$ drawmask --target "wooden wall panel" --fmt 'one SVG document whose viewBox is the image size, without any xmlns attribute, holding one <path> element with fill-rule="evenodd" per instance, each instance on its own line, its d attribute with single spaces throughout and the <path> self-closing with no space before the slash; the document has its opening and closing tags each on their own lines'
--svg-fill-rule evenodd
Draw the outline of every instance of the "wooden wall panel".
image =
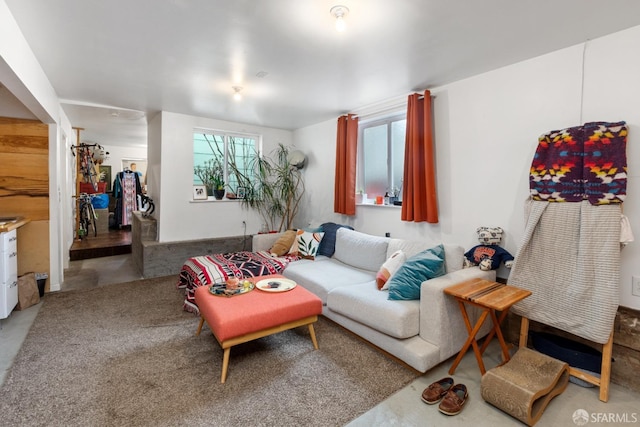
<svg viewBox="0 0 640 427">
<path fill-rule="evenodd" d="M 49 272 L 50 263 L 49 244 L 49 221 L 32 221 L 17 229 L 18 257 L 18 276 L 30 272 L 34 272 L 38 273 Z"/>
<path fill-rule="evenodd" d="M 0 216 L 20 215 L 28 218 L 32 221 L 18 229 L 18 275 L 29 272 L 49 273 L 50 262 L 49 241 L 49 154 L 48 125 L 32 120 L 0 118 Z"/>
<path fill-rule="evenodd" d="M 0 215 L 23 215 L 34 221 L 49 220 L 49 212 L 48 126 L 37 121 L 17 119 L 0 118 Z"/>
</svg>

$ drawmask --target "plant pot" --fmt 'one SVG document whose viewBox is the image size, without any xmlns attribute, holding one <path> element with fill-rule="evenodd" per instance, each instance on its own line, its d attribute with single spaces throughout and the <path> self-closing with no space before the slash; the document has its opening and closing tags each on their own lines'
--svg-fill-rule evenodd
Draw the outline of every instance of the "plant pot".
<svg viewBox="0 0 640 427">
<path fill-rule="evenodd" d="M 216 200 L 220 200 L 224 197 L 225 193 L 225 191 L 223 188 L 222 190 L 214 189 L 213 192 L 213 196 L 214 196 Z"/>
</svg>

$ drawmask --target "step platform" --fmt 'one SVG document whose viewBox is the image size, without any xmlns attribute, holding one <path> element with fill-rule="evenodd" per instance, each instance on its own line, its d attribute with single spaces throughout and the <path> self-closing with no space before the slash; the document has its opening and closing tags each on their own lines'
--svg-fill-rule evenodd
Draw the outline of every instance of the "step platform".
<svg viewBox="0 0 640 427">
<path fill-rule="evenodd" d="M 569 364 L 525 347 L 521 347 L 511 359 L 505 364 L 489 370 L 481 379 L 481 394 L 484 400 L 493 405 L 529 426 L 533 426 L 540 418 L 550 401 L 566 389 L 569 379 Z"/>
</svg>

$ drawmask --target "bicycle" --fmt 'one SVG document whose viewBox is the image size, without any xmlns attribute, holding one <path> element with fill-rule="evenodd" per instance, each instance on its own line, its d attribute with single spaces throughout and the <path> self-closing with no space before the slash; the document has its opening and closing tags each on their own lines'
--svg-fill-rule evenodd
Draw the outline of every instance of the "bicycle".
<svg viewBox="0 0 640 427">
<path fill-rule="evenodd" d="M 78 237 L 81 239 L 89 235 L 90 227 L 93 227 L 93 234 L 95 238 L 97 235 L 97 227 L 96 223 L 97 217 L 92 202 L 93 195 L 86 193 L 81 193 L 79 197 L 79 212 L 80 218 L 79 222 Z"/>
<path fill-rule="evenodd" d="M 74 156 L 79 155 L 80 167 L 83 177 L 84 183 L 90 183 L 96 192 L 98 189 L 98 174 L 96 170 L 96 164 L 94 160 L 94 150 L 102 150 L 102 146 L 98 144 L 85 144 L 83 143 L 79 145 L 70 147 Z"/>
</svg>

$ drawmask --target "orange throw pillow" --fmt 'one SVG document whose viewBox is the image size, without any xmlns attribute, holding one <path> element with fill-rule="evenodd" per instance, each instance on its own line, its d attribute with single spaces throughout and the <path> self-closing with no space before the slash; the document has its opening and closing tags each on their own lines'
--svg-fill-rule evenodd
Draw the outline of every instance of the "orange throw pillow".
<svg viewBox="0 0 640 427">
<path fill-rule="evenodd" d="M 272 255 L 277 256 L 282 256 L 288 253 L 292 245 L 296 239 L 296 230 L 286 230 L 283 234 L 274 244 L 269 251 Z"/>
</svg>

